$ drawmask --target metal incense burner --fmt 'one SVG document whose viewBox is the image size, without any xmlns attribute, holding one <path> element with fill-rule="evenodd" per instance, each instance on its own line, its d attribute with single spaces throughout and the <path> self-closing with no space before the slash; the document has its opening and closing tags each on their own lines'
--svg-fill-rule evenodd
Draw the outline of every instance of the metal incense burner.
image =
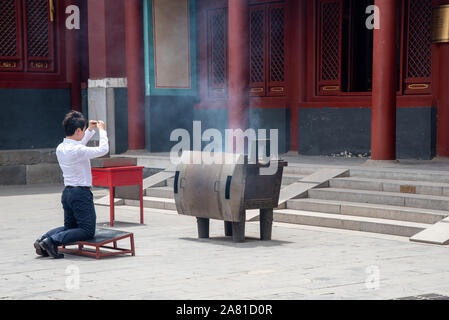
<svg viewBox="0 0 449 320">
<path fill-rule="evenodd" d="M 215 159 L 222 159 L 211 164 L 207 164 L 203 161 L 204 157 L 212 155 L 197 151 L 187 151 L 183 152 L 180 163 L 176 169 L 174 185 L 174 192 L 176 207 L 179 214 L 197 217 L 198 231 L 199 238 L 209 238 L 209 219 L 224 220 L 225 236 L 232 236 L 233 241 L 240 242 L 245 240 L 246 209 L 260 209 L 260 240 L 271 240 L 271 236 L 273 216 L 273 209 L 277 207 L 282 179 L 283 167 L 288 166 L 286 161 L 275 159 L 268 159 L 267 163 L 260 162 L 258 150 L 256 150 L 256 161 L 248 161 L 248 155 L 224 153 L 214 154 Z M 261 169 L 271 166 L 276 166 L 275 173 L 269 175 L 261 174 Z"/>
</svg>

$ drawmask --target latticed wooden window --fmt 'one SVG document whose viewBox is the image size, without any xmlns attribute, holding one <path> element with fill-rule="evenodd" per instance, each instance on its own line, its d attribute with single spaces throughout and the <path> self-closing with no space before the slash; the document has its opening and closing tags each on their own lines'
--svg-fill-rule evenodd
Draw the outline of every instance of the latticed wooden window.
<svg viewBox="0 0 449 320">
<path fill-rule="evenodd" d="M 268 95 L 285 95 L 285 15 L 286 15 L 284 6 L 272 6 L 269 7 L 269 21 L 270 25 L 269 36 L 269 46 L 270 50 L 269 55 L 269 64 L 270 76 L 268 86 Z"/>
<path fill-rule="evenodd" d="M 373 4 L 375 0 L 317 0 L 317 63 L 318 95 L 335 95 L 356 92 L 368 92 L 372 90 L 372 71 L 373 31 L 364 29 L 366 14 L 365 9 L 367 5 Z M 403 82 L 403 94 L 426 94 L 431 93 L 432 53 L 431 44 L 431 26 L 432 0 L 398 0 L 397 32 L 398 36 L 397 50 L 398 60 L 397 68 L 398 80 L 397 87 L 399 91 Z M 404 41 L 400 40 L 403 35 Z"/>
<path fill-rule="evenodd" d="M 2 0 L 0 3 L 0 71 L 19 71 L 23 69 L 22 60 L 23 57 L 22 52 L 22 35 L 20 19 L 20 1 L 14 0 Z"/>
<path fill-rule="evenodd" d="M 45 73 L 55 71 L 55 67 L 54 18 L 54 9 L 53 0 L 0 0 L 0 71 L 13 71 Z"/>
<path fill-rule="evenodd" d="M 228 78 L 227 75 L 228 71 L 227 54 L 228 33 L 227 20 L 228 22 L 227 13 L 227 9 L 224 8 L 220 9 L 208 10 L 208 40 L 209 45 L 208 52 L 209 59 L 208 72 L 209 96 L 222 97 L 227 94 L 227 82 Z"/>
<path fill-rule="evenodd" d="M 280 96 L 285 95 L 286 80 L 285 75 L 285 55 L 286 47 L 285 38 L 286 17 L 285 4 L 267 4 L 250 6 L 250 49 L 250 84 L 252 96 Z M 218 9 L 208 9 L 207 14 L 208 64 L 208 91 L 210 97 L 225 97 L 228 93 L 228 20 L 227 7 Z"/>
<path fill-rule="evenodd" d="M 342 0 L 320 0 L 319 3 L 318 13 L 319 21 L 318 29 L 319 33 L 318 50 L 318 78 L 318 89 L 320 94 L 336 94 L 340 91 L 341 75 L 341 48 L 342 6 L 343 8 Z"/>
<path fill-rule="evenodd" d="M 431 89 L 431 25 L 432 3 L 428 0 L 407 0 L 407 28 L 406 53 L 405 88 L 405 94 L 418 94 L 429 93 Z"/>
<path fill-rule="evenodd" d="M 285 95 L 285 6 L 282 4 L 265 4 L 250 7 L 250 77 L 251 95 L 256 96 L 274 96 Z"/>
<path fill-rule="evenodd" d="M 266 70 L 265 72 L 266 64 L 265 56 L 266 52 L 266 35 L 265 31 L 266 27 L 265 11 L 263 7 L 253 7 L 250 11 L 250 72 L 251 92 L 252 94 L 261 96 L 265 95 L 266 79 L 265 80 Z"/>
</svg>

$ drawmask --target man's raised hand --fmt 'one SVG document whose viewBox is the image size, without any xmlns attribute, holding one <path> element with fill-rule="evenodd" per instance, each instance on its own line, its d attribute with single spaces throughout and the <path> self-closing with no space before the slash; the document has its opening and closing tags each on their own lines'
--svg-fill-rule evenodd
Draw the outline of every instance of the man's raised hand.
<svg viewBox="0 0 449 320">
<path fill-rule="evenodd" d="M 106 126 L 104 122 L 100 120 L 100 121 L 97 122 L 97 127 L 101 130 L 106 130 Z"/>
<path fill-rule="evenodd" d="M 97 126 L 97 121 L 91 120 L 89 121 L 89 125 L 88 129 L 91 131 L 94 130 Z"/>
</svg>

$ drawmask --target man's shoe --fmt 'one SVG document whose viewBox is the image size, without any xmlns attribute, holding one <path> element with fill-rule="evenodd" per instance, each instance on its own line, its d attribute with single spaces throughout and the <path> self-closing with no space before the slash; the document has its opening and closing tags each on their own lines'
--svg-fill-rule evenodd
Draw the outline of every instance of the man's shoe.
<svg viewBox="0 0 449 320">
<path fill-rule="evenodd" d="M 41 248 L 40 244 L 39 246 L 40 239 L 38 239 L 34 242 L 34 246 L 36 250 L 36 254 L 44 257 L 48 257 L 49 255 L 47 251 Z"/>
<path fill-rule="evenodd" d="M 47 238 L 39 242 L 40 247 L 44 250 L 51 256 L 56 259 L 64 258 L 64 255 L 59 253 L 58 252 L 57 246 L 54 243 L 51 238 Z"/>
</svg>

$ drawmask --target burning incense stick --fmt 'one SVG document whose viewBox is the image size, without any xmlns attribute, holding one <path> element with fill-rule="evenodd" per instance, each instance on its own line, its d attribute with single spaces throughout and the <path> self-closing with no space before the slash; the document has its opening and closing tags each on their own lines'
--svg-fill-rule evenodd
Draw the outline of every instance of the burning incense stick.
<svg viewBox="0 0 449 320">
<path fill-rule="evenodd" d="M 96 122 L 98 122 L 98 116 L 96 107 L 95 102 L 94 100 L 92 104 L 93 106 L 94 112 L 95 114 Z"/>
</svg>

